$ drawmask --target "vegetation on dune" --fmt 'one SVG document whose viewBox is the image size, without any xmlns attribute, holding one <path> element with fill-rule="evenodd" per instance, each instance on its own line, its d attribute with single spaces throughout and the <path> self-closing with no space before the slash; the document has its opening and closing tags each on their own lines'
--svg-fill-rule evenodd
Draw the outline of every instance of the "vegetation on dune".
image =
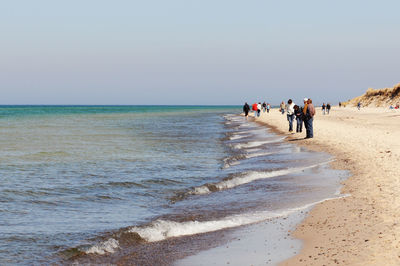
<svg viewBox="0 0 400 266">
<path fill-rule="evenodd" d="M 354 98 L 348 101 L 343 103 L 344 105 L 353 106 L 357 106 L 358 102 L 361 102 L 362 106 L 385 107 L 391 105 L 396 105 L 400 103 L 400 83 L 399 83 L 392 88 L 375 89 L 369 88 L 366 93 L 360 96 Z"/>
</svg>

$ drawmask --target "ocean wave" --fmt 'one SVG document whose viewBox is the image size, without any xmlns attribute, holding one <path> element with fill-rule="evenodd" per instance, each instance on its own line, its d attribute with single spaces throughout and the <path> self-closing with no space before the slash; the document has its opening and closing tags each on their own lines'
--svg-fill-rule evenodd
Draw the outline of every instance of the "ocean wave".
<svg viewBox="0 0 400 266">
<path fill-rule="evenodd" d="M 106 241 L 100 243 L 89 248 L 85 251 L 85 253 L 90 254 L 98 254 L 103 255 L 106 253 L 114 253 L 119 247 L 119 242 L 113 238 L 111 238 Z"/>
<path fill-rule="evenodd" d="M 265 156 L 273 154 L 272 152 L 253 152 L 255 153 L 250 153 L 245 155 L 245 157 L 250 159 L 251 158 L 259 157 L 261 156 Z"/>
<path fill-rule="evenodd" d="M 269 178 L 286 175 L 292 173 L 303 171 L 307 169 L 314 168 L 329 162 L 324 162 L 322 163 L 316 164 L 308 166 L 278 170 L 266 172 L 249 172 L 241 176 L 234 177 L 232 178 L 226 179 L 217 183 L 206 184 L 195 188 L 191 191 L 187 194 L 197 195 L 208 194 L 212 192 L 227 189 L 233 188 L 237 186 L 249 183 L 257 180 Z"/>
<path fill-rule="evenodd" d="M 229 137 L 230 140 L 236 140 L 241 139 L 247 137 L 247 135 L 240 135 L 236 134 Z"/>
<path fill-rule="evenodd" d="M 219 220 L 201 221 L 192 221 L 178 222 L 159 219 L 159 220 L 154 221 L 148 225 L 143 227 L 132 227 L 128 232 L 140 234 L 138 235 L 148 242 L 152 242 L 161 241 L 170 238 L 211 232 L 246 225 L 251 224 L 275 218 L 288 216 L 290 214 L 299 211 L 305 210 L 319 203 L 329 200 L 340 198 L 340 197 L 329 198 L 303 205 L 303 206 L 276 211 L 267 211 L 243 214 L 228 216 Z"/>
<path fill-rule="evenodd" d="M 223 160 L 224 162 L 224 163 L 223 170 L 232 166 L 238 165 L 240 164 L 240 160 L 247 159 L 264 156 L 270 155 L 275 153 L 269 152 L 253 152 L 255 153 L 250 153 L 242 155 L 239 155 L 232 157 L 227 158 Z M 261 151 L 261 149 L 257 150 L 260 151 Z"/>
<path fill-rule="evenodd" d="M 252 148 L 260 146 L 267 144 L 274 143 L 282 141 L 286 137 L 282 137 L 280 138 L 267 140 L 259 141 L 253 141 L 245 143 L 242 143 L 234 145 L 234 148 L 239 149 L 248 148 Z"/>
</svg>

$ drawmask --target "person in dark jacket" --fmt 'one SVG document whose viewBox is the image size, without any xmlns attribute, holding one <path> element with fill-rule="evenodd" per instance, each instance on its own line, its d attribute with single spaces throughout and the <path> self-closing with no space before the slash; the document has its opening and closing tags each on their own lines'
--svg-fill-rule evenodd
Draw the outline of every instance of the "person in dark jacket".
<svg viewBox="0 0 400 266">
<path fill-rule="evenodd" d="M 294 112 L 296 119 L 297 124 L 296 131 L 297 133 L 302 132 L 303 116 L 303 111 L 302 113 L 303 109 L 300 106 L 296 105 L 294 107 Z"/>
<path fill-rule="evenodd" d="M 243 107 L 243 111 L 247 120 L 249 112 L 250 111 L 250 107 L 247 102 L 246 102 Z"/>
<path fill-rule="evenodd" d="M 266 102 L 263 102 L 262 106 L 263 110 L 263 113 L 265 113 L 267 105 Z"/>
<path fill-rule="evenodd" d="M 330 103 L 329 102 L 326 106 L 327 114 L 329 115 L 331 107 Z"/>
<path fill-rule="evenodd" d="M 311 99 L 308 99 L 307 103 L 304 108 L 303 111 L 303 113 L 305 117 L 304 122 L 305 120 L 306 130 L 306 138 L 313 138 L 313 118 L 315 114 L 315 109 Z"/>
</svg>

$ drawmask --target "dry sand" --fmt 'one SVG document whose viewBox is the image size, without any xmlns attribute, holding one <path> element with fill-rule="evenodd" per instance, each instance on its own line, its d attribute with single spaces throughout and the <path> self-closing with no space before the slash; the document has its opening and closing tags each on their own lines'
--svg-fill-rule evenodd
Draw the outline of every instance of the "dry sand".
<svg viewBox="0 0 400 266">
<path fill-rule="evenodd" d="M 363 108 L 359 111 L 355 108 L 343 108 L 333 107 L 330 115 L 323 115 L 319 109 L 314 120 L 314 139 L 305 139 L 305 130 L 301 133 L 289 133 L 286 115 L 281 115 L 276 108 L 268 114 L 264 114 L 256 120 L 274 128 L 277 132 L 288 136 L 287 140 L 306 147 L 312 150 L 327 152 L 335 156 L 336 160 L 332 164 L 333 168 L 350 170 L 352 176 L 345 182 L 341 193 L 350 193 L 349 197 L 324 202 L 316 206 L 305 220 L 299 225 L 294 233 L 295 237 L 304 240 L 304 246 L 300 254 L 280 264 L 283 265 L 400 265 L 400 175 L 398 171 L 400 163 L 400 132 L 400 110 L 393 110 L 374 108 Z"/>
</svg>

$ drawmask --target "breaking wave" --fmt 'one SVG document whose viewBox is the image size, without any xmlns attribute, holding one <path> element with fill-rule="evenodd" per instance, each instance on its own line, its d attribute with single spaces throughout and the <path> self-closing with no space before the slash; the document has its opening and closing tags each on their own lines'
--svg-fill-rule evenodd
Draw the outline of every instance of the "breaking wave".
<svg viewBox="0 0 400 266">
<path fill-rule="evenodd" d="M 116 240 L 112 238 L 111 238 L 106 241 L 93 246 L 88 249 L 85 253 L 90 254 L 98 254 L 102 255 L 106 253 L 114 253 L 119 247 L 119 242 Z"/>
<path fill-rule="evenodd" d="M 277 211 L 267 211 L 228 216 L 219 220 L 203 221 L 193 221 L 179 222 L 164 220 L 157 220 L 146 226 L 142 227 L 134 227 L 129 230 L 129 232 L 139 234 L 144 239 L 149 242 L 154 242 L 163 240 L 174 237 L 186 236 L 191 235 L 210 232 L 246 225 L 255 223 L 275 218 L 288 216 L 290 214 L 298 211 L 305 210 L 319 203 L 329 200 L 340 198 L 341 197 L 335 197 L 333 198 L 328 198 L 298 207 Z"/>
<path fill-rule="evenodd" d="M 285 169 L 267 172 L 249 172 L 242 176 L 239 176 L 224 180 L 217 183 L 206 184 L 195 188 L 187 194 L 200 195 L 222 190 L 227 189 L 233 188 L 237 186 L 252 182 L 256 180 L 269 178 L 286 175 L 292 173 L 299 172 L 308 169 L 320 166 L 329 162 L 323 162 L 315 165 L 293 168 Z"/>
</svg>

